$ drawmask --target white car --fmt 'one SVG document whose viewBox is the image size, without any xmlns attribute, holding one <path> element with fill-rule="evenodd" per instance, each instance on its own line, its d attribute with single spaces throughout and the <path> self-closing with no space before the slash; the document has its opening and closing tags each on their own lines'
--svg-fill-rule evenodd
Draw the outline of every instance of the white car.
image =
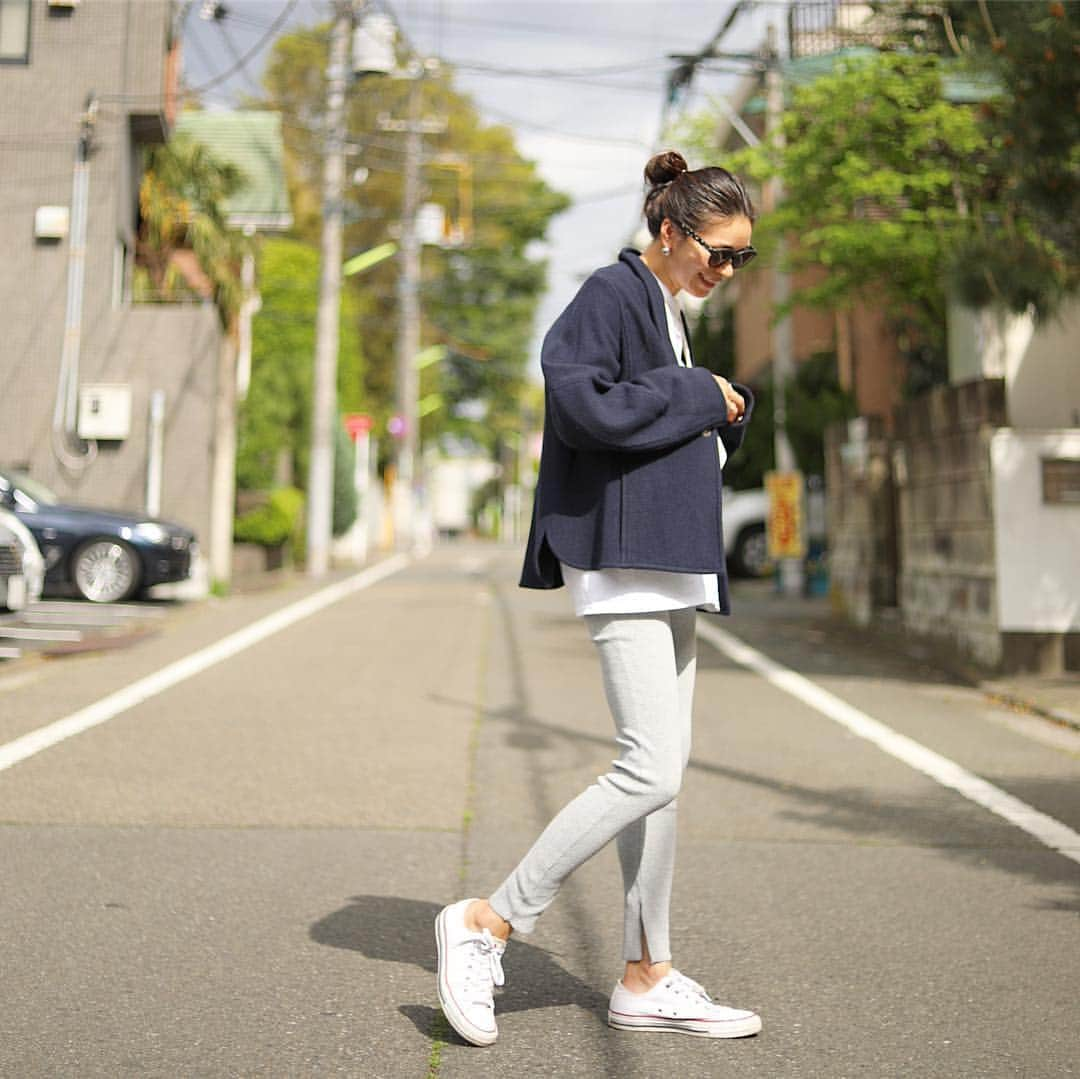
<svg viewBox="0 0 1080 1079">
<path fill-rule="evenodd" d="M 724 487 L 723 526 L 726 559 L 732 572 L 745 576 L 760 577 L 771 571 L 773 565 L 769 557 L 766 529 L 769 504 L 767 492 L 762 488 L 737 491 Z"/>
<path fill-rule="evenodd" d="M 0 609 L 19 610 L 39 600 L 43 589 L 45 570 L 44 560 L 33 536 L 25 525 L 10 511 L 0 508 Z"/>
</svg>

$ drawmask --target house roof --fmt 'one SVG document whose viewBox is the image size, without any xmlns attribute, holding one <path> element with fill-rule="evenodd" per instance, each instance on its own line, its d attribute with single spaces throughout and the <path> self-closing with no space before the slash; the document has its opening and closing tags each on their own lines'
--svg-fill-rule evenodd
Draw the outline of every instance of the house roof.
<svg viewBox="0 0 1080 1079">
<path fill-rule="evenodd" d="M 867 46 L 854 46 L 825 53 L 800 57 L 784 61 L 781 66 L 784 83 L 787 87 L 804 85 L 832 72 L 839 62 L 866 59 L 880 54 L 880 50 Z M 988 77 L 958 71 L 950 72 L 947 67 L 943 72 L 942 85 L 945 99 L 955 104 L 971 104 L 985 100 L 1000 93 L 1000 86 Z M 749 99 L 742 111 L 745 116 L 763 113 L 767 107 L 764 94 L 760 92 Z M 759 82 L 763 80 L 763 76 L 758 75 Z"/>
<path fill-rule="evenodd" d="M 284 150 L 281 131 L 281 118 L 278 113 L 264 110 L 200 111 L 185 111 L 177 120 L 175 132 L 188 134 L 209 148 L 216 157 L 237 167 L 243 173 L 246 183 L 225 202 L 228 221 L 232 227 L 264 231 L 284 231 L 291 227 L 292 219 L 284 171 Z"/>
</svg>

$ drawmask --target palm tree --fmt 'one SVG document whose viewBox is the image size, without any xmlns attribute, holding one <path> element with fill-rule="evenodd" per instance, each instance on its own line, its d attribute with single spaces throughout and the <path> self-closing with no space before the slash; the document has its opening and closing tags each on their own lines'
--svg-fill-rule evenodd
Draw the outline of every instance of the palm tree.
<svg viewBox="0 0 1080 1079">
<path fill-rule="evenodd" d="M 148 152 L 139 194 L 140 221 L 136 256 L 135 298 L 172 302 L 193 298 L 212 299 L 226 328 L 232 329 L 242 296 L 240 271 L 247 240 L 227 223 L 225 203 L 246 181 L 241 170 L 214 157 L 208 148 L 191 137 L 182 134 Z"/>
</svg>

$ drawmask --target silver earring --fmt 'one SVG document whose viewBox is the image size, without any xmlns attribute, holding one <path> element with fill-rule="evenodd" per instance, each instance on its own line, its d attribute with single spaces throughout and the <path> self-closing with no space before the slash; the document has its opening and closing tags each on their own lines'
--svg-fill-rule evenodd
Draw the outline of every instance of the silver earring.
<svg viewBox="0 0 1080 1079">
<path fill-rule="evenodd" d="M 663 255 L 668 256 L 671 252 L 671 248 L 667 245 L 663 245 L 661 249 Z"/>
</svg>

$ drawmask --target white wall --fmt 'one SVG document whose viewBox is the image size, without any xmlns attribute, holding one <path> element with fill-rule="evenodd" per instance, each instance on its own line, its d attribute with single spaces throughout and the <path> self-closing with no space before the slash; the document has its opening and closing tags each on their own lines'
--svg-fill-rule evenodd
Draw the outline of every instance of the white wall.
<svg viewBox="0 0 1080 1079">
<path fill-rule="evenodd" d="M 948 309 L 948 342 L 950 383 L 955 384 L 981 378 L 1005 378 L 1009 423 L 1017 428 L 1056 428 L 1080 427 L 1080 301 L 1070 302 L 1056 319 L 1037 325 L 1029 315 L 1013 315 L 996 308 L 973 310 L 952 302 Z"/>
<path fill-rule="evenodd" d="M 1061 633 L 1080 630 L 1080 503 L 1047 505 L 1042 498 L 1041 458 L 1061 458 L 1080 461 L 1080 429 L 1035 431 L 1004 428 L 995 431 L 991 440 L 991 457 L 999 630 L 1006 631 Z"/>
</svg>

